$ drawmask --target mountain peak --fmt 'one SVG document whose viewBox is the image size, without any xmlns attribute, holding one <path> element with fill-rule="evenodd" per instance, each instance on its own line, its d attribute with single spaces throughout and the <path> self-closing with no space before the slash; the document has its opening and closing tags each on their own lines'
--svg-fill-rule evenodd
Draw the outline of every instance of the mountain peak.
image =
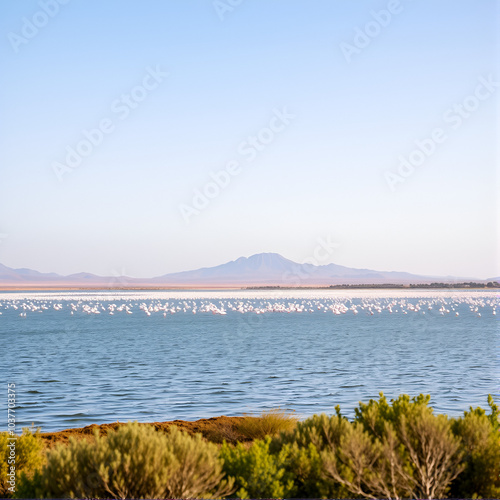
<svg viewBox="0 0 500 500">
<path fill-rule="evenodd" d="M 247 258 L 249 260 L 257 260 L 269 262 L 293 262 L 288 259 L 287 259 L 280 254 L 272 252 L 261 252 L 263 253 L 254 254 Z"/>
</svg>

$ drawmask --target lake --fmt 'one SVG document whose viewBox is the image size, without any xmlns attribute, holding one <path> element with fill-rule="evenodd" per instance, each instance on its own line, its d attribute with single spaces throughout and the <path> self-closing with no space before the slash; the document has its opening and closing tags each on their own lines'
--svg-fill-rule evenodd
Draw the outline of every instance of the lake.
<svg viewBox="0 0 500 500">
<path fill-rule="evenodd" d="M 496 290 L 301 290 L 287 291 L 229 290 L 219 291 L 0 292 L 0 337 L 3 348 L 2 385 L 16 383 L 17 428 L 33 424 L 44 432 L 99 423 L 134 420 L 148 422 L 181 419 L 190 420 L 221 415 L 241 415 L 278 407 L 294 410 L 301 419 L 318 412 L 332 413 L 339 403 L 343 413 L 351 417 L 358 402 L 378 397 L 380 390 L 391 398 L 401 393 L 431 393 L 434 410 L 457 416 L 470 405 L 487 407 L 487 394 L 499 395 L 499 308 Z M 7 389 L 0 398 L 1 430 L 6 430 Z"/>
</svg>

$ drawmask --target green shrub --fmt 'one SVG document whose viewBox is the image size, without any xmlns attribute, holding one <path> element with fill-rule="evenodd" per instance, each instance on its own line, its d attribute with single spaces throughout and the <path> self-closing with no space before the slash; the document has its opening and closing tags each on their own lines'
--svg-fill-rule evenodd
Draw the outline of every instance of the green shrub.
<svg viewBox="0 0 500 500">
<path fill-rule="evenodd" d="M 166 434 L 155 431 L 153 427 L 130 423 L 101 438 L 96 431 L 94 441 L 80 440 L 71 440 L 69 444 L 56 447 L 47 454 L 47 463 L 32 479 L 22 476 L 20 491 L 22 497 L 57 498 L 69 497 L 96 498 L 185 498 L 223 495 L 231 491 L 231 483 L 223 481 L 222 465 L 218 458 L 218 451 L 216 446 L 203 440 L 200 435 L 192 437 L 173 428 Z"/>
<path fill-rule="evenodd" d="M 288 456 L 285 467 L 288 474 L 294 481 L 293 492 L 296 497 L 307 498 L 340 498 L 347 495 L 348 491 L 342 484 L 327 477 L 324 472 L 324 464 L 321 454 L 326 448 L 339 446 L 342 437 L 346 432 L 350 424 L 348 420 L 340 414 L 340 409 L 337 405 L 335 416 L 327 416 L 326 414 L 314 415 L 304 421 L 298 423 L 292 432 L 282 433 L 271 442 L 271 451 L 275 453 L 285 451 Z"/>
<path fill-rule="evenodd" d="M 271 438 L 267 437 L 263 440 L 257 440 L 248 448 L 240 443 L 235 446 L 224 443 L 221 449 L 220 455 L 224 463 L 224 470 L 228 477 L 234 478 L 237 489 L 236 496 L 243 499 L 250 498 L 282 498 L 290 495 L 293 487 L 293 480 L 287 475 L 285 466 L 288 452 L 284 450 L 276 454 L 270 453 L 270 446 Z"/>
<path fill-rule="evenodd" d="M 240 421 L 237 425 L 237 430 L 244 436 L 250 439 L 263 439 L 267 436 L 274 436 L 282 432 L 287 432 L 293 430 L 297 423 L 298 419 L 293 413 L 278 409 L 274 409 L 263 413 L 258 417 L 247 416 Z"/>
<path fill-rule="evenodd" d="M 381 392 L 379 401 L 370 400 L 368 404 L 360 403 L 356 411 L 355 422 L 365 434 L 363 438 L 360 430 L 350 438 L 360 447 L 365 446 L 366 459 L 374 459 L 368 468 L 372 473 L 366 483 L 367 490 L 376 495 L 388 495 L 391 491 L 393 496 L 405 496 L 431 498 L 442 498 L 448 491 L 451 483 L 463 470 L 458 440 L 452 434 L 450 421 L 446 415 L 434 415 L 428 404 L 431 398 L 422 394 L 411 399 L 405 393 L 389 403 Z M 347 450 L 340 453 L 340 462 L 353 461 L 352 454 L 360 451 L 348 440 L 341 444 Z M 362 472 L 351 470 L 359 485 Z M 366 436 L 371 438 L 371 446 L 367 441 Z"/>
<path fill-rule="evenodd" d="M 219 459 L 219 450 L 217 445 L 206 442 L 199 433 L 192 437 L 173 428 L 167 436 L 167 451 L 175 458 L 175 465 L 167 482 L 163 497 L 170 498 L 220 497 L 230 494 L 234 489 L 232 479 L 224 480 L 223 463 Z"/>
<path fill-rule="evenodd" d="M 398 427 L 403 416 L 406 417 L 419 408 L 423 408 L 431 410 L 428 406 L 430 399 L 430 395 L 420 395 L 411 399 L 409 395 L 403 394 L 392 400 L 390 405 L 382 392 L 379 395 L 379 400 L 370 399 L 367 404 L 360 402 L 359 407 L 355 409 L 355 421 L 361 424 L 366 431 L 372 436 L 380 439 L 383 438 L 387 430 L 386 424 L 389 423 L 394 428 Z"/>
<path fill-rule="evenodd" d="M 433 415 L 431 408 L 417 407 L 407 416 L 403 414 L 398 429 L 401 441 L 410 458 L 415 486 L 414 490 L 418 498 L 444 498 L 452 481 L 464 470 L 459 440 L 452 434 L 450 421 L 446 415 Z"/>
<path fill-rule="evenodd" d="M 283 449 L 288 454 L 288 458 L 285 468 L 288 474 L 293 480 L 293 493 L 296 498 L 340 498 L 348 496 L 348 490 L 341 484 L 326 477 L 324 470 L 324 459 L 316 446 L 311 443 L 306 447 L 301 447 L 296 443 L 286 445 Z"/>
<path fill-rule="evenodd" d="M 359 404 L 354 422 L 350 422 L 340 414 L 339 407 L 335 416 L 317 415 L 298 423 L 293 433 L 283 434 L 273 441 L 272 451 L 287 449 L 288 457 L 286 469 L 294 480 L 294 492 L 300 496 L 331 497 L 351 496 L 395 498 L 440 497 L 445 495 L 451 483 L 460 473 L 462 469 L 458 440 L 451 433 L 450 422 L 446 416 L 435 416 L 427 405 L 431 397 L 422 395 L 412 399 L 405 394 L 388 403 L 382 393 L 378 401 L 371 400 L 368 404 Z"/>
<path fill-rule="evenodd" d="M 452 426 L 453 433 L 460 439 L 460 445 L 464 456 L 465 470 L 453 483 L 451 489 L 451 495 L 472 498 L 500 498 L 500 424 L 498 420 L 499 413 L 498 406 L 494 404 L 491 394 L 488 398 L 488 403 L 491 409 L 491 413 L 487 415 L 484 409 L 478 408 L 464 412 L 464 416 L 453 421 Z"/>
<path fill-rule="evenodd" d="M 325 476 L 342 485 L 351 493 L 362 497 L 373 498 L 377 497 L 392 498 L 400 498 L 402 488 L 398 481 L 386 474 L 386 462 L 382 444 L 377 440 L 372 439 L 359 423 L 347 425 L 346 433 L 342 435 L 338 446 L 326 448 L 321 455 Z"/>
<path fill-rule="evenodd" d="M 274 441 L 276 443 L 295 443 L 301 447 L 307 447 L 311 442 L 320 451 L 329 446 L 339 445 L 340 438 L 345 432 L 349 422 L 346 418 L 341 415 L 338 405 L 336 408 L 336 415 L 332 416 L 327 416 L 326 414 L 314 415 L 302 422 L 298 422 L 293 432 L 285 433 L 281 433 L 279 439 Z"/>
<path fill-rule="evenodd" d="M 480 408 L 470 409 L 461 418 L 450 419 L 445 415 L 435 415 L 429 405 L 430 397 L 422 395 L 412 398 L 404 394 L 389 402 L 381 392 L 380 399 L 358 404 L 353 422 L 342 416 L 337 406 L 335 416 L 315 415 L 302 422 L 297 422 L 295 417 L 277 410 L 259 417 L 246 417 L 241 424 L 246 434 L 237 429 L 238 421 L 228 428 L 233 439 L 247 439 L 265 435 L 265 439 L 257 439 L 252 443 L 223 444 L 221 449 L 203 439 L 201 435 L 190 436 L 174 428 L 164 434 L 147 425 L 128 424 L 102 438 L 96 433 L 93 441 L 73 440 L 43 454 L 40 436 L 25 429 L 16 444 L 18 477 L 15 493 L 17 497 L 169 498 L 218 497 L 233 493 L 242 498 L 276 498 L 289 497 L 312 498 L 441 498 L 447 496 L 481 498 L 500 497 L 500 412 L 490 395 L 488 402 L 491 410 L 489 414 Z M 7 433 L 0 433 L 0 483 L 4 496 L 12 493 L 7 490 Z"/>
<path fill-rule="evenodd" d="M 14 487 L 8 482 L 9 478 L 8 474 L 10 466 L 14 465 L 17 480 L 23 472 L 28 477 L 33 477 L 34 471 L 42 465 L 44 458 L 42 450 L 43 445 L 38 429 L 34 433 L 32 429 L 25 428 L 20 436 L 16 435 L 12 436 L 7 432 L 0 433 L 0 497 L 4 498 L 13 497 L 17 489 L 18 484 Z M 11 448 L 8 445 L 14 443 L 10 438 L 16 438 L 15 443 L 15 464 L 10 464 L 9 465 Z"/>
</svg>

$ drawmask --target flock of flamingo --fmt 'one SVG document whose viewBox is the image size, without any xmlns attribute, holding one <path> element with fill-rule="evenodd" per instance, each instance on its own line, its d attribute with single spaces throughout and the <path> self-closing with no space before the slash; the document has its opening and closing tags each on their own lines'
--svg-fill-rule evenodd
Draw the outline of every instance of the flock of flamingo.
<svg viewBox="0 0 500 500">
<path fill-rule="evenodd" d="M 479 318 L 484 315 L 496 315 L 499 307 L 498 298 L 493 294 L 484 295 L 478 294 L 456 294 L 449 296 L 408 297 L 334 297 L 330 296 L 318 297 L 241 297 L 192 298 L 172 297 L 167 299 L 153 298 L 138 300 L 138 297 L 96 297 L 68 295 L 67 297 L 56 297 L 22 298 L 5 296 L 0 298 L 0 315 L 7 311 L 14 313 L 23 318 L 33 314 L 38 314 L 50 311 L 59 311 L 72 315 L 86 314 L 91 315 L 123 315 L 140 314 L 148 316 L 161 314 L 165 317 L 180 313 L 224 315 L 231 313 L 250 314 L 289 313 L 326 313 L 335 315 L 354 314 L 374 315 L 385 314 L 431 314 L 460 316 L 460 314 L 471 314 Z"/>
</svg>

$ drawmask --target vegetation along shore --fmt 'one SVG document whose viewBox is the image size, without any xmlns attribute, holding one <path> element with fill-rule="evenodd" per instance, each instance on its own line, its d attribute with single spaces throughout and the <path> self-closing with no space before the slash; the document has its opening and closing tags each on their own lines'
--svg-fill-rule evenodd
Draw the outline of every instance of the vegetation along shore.
<svg viewBox="0 0 500 500">
<path fill-rule="evenodd" d="M 179 421 L 145 424 L 119 422 L 49 433 L 26 428 L 16 441 L 16 473 L 15 488 L 9 481 L 7 462 L 9 452 L 7 432 L 0 433 L 1 470 L 0 475 L 0 496 L 19 498 L 271 498 L 498 498 L 500 494 L 500 411 L 492 397 L 488 397 L 488 410 L 470 408 L 458 419 L 435 413 L 429 405 L 430 396 L 421 395 L 412 398 L 404 394 L 389 402 L 381 392 L 380 399 L 358 404 L 353 420 L 346 419 L 337 405 L 335 415 L 315 415 L 300 422 L 293 413 L 277 409 L 255 416 L 209 418 L 193 422 Z"/>
</svg>

